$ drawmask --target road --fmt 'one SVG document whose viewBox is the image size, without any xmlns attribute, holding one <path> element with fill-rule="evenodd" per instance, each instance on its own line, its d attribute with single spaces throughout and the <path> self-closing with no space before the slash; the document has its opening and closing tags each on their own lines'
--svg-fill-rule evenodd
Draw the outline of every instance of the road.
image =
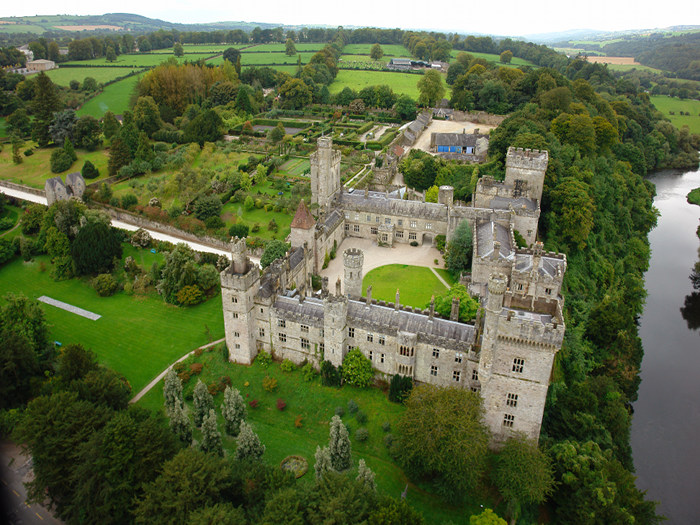
<svg viewBox="0 0 700 525">
<path fill-rule="evenodd" d="M 37 504 L 29 505 L 25 502 L 26 498 L 26 492 L 23 482 L 31 480 L 31 466 L 17 445 L 8 441 L 0 441 L 0 522 L 10 524 L 24 524 L 61 525 L 62 521 L 55 519 L 48 510 Z"/>
</svg>

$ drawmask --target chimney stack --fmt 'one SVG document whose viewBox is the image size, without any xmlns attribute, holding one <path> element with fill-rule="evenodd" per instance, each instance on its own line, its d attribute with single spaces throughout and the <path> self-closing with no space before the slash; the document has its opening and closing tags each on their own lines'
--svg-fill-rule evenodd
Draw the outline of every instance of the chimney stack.
<svg viewBox="0 0 700 525">
<path fill-rule="evenodd" d="M 459 314 L 460 300 L 457 298 L 453 298 L 451 308 L 450 320 L 453 321 L 458 321 L 459 319 Z"/>
<path fill-rule="evenodd" d="M 399 311 L 400 307 L 400 296 L 399 289 L 397 289 L 395 299 L 395 310 L 398 311 Z"/>
</svg>

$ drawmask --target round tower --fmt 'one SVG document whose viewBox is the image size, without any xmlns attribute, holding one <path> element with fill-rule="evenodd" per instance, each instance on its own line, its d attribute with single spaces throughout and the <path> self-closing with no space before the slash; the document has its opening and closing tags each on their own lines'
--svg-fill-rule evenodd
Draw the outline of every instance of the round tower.
<svg viewBox="0 0 700 525">
<path fill-rule="evenodd" d="M 344 287 L 346 295 L 351 298 L 359 298 L 362 294 L 362 283 L 363 275 L 362 271 L 364 259 L 364 255 L 362 250 L 351 248 L 344 251 L 343 255 L 344 263 Z"/>
<path fill-rule="evenodd" d="M 447 185 L 439 186 L 438 203 L 451 207 L 453 206 L 454 196 L 454 187 Z"/>
<path fill-rule="evenodd" d="M 490 276 L 488 283 L 488 295 L 486 309 L 497 314 L 502 310 L 504 297 L 507 285 L 507 279 L 505 275 L 499 273 L 495 273 Z"/>
</svg>

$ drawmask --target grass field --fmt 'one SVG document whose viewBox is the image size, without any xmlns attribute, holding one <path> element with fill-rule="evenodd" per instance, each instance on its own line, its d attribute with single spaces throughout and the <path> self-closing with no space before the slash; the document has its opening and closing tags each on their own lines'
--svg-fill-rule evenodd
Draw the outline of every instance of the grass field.
<svg viewBox="0 0 700 525">
<path fill-rule="evenodd" d="M 104 88 L 102 92 L 85 103 L 77 112 L 79 116 L 86 115 L 90 115 L 96 118 L 102 118 L 107 111 L 111 111 L 116 115 L 123 114 L 129 107 L 129 102 L 131 94 L 141 75 L 140 73 L 109 85 Z"/>
<path fill-rule="evenodd" d="M 385 56 L 394 57 L 411 57 L 410 53 L 404 46 L 396 44 L 382 44 L 381 46 Z M 343 54 L 356 54 L 369 55 L 373 44 L 349 44 L 343 47 Z"/>
<path fill-rule="evenodd" d="M 40 26 L 31 24 L 1 24 L 0 29 L 3 33 L 28 33 L 43 34 L 46 30 Z"/>
<path fill-rule="evenodd" d="M 650 96 L 652 102 L 656 108 L 664 114 L 676 127 L 680 128 L 686 124 L 689 128 L 692 133 L 700 133 L 700 101 L 688 99 L 684 100 L 663 95 Z M 689 116 L 683 115 L 679 115 L 680 111 L 689 112 Z M 673 115 L 669 114 L 672 112 L 676 113 Z"/>
<path fill-rule="evenodd" d="M 243 203 L 239 202 L 229 202 L 223 207 L 222 214 L 222 218 L 228 228 L 235 223 L 248 225 L 251 230 L 250 235 L 259 237 L 265 239 L 275 239 L 284 240 L 291 231 L 290 227 L 293 217 L 285 212 L 281 212 L 267 211 L 263 208 L 259 209 L 255 208 L 251 210 L 247 211 L 243 208 Z M 273 218 L 278 226 L 277 234 L 268 230 L 267 225 Z M 253 226 L 257 223 L 260 228 L 258 232 L 252 232 Z"/>
<path fill-rule="evenodd" d="M 6 204 L 2 213 L 0 213 L 0 219 L 10 219 L 13 223 L 12 227 L 6 230 L 0 231 L 0 236 L 8 240 L 12 240 L 20 231 L 19 229 L 14 229 L 22 212 L 21 208 L 11 205 Z"/>
<path fill-rule="evenodd" d="M 288 56 L 283 52 L 279 53 L 243 53 L 241 56 L 241 64 L 245 66 L 267 64 L 277 64 L 290 65 L 297 64 L 298 58 L 300 55 L 302 64 L 307 64 L 313 55 L 313 53 L 299 53 L 293 56 Z"/>
<path fill-rule="evenodd" d="M 107 62 L 105 57 L 95 59 L 80 61 L 69 62 L 68 64 L 82 67 L 97 66 L 115 66 L 144 67 L 157 66 L 162 62 L 169 59 L 171 56 L 180 62 L 189 61 L 196 61 L 207 57 L 207 54 L 186 54 L 181 57 L 177 57 L 161 54 L 123 54 L 118 56 L 114 62 Z"/>
<path fill-rule="evenodd" d="M 220 53 L 229 48 L 241 48 L 242 44 L 183 44 L 183 49 L 184 53 L 208 53 L 213 54 Z M 157 54 L 173 54 L 173 48 L 168 48 L 164 49 L 152 50 L 152 53 Z"/>
<path fill-rule="evenodd" d="M 662 70 L 646 66 L 639 64 L 611 64 L 607 64 L 607 68 L 613 71 L 618 71 L 625 72 L 634 70 L 651 72 L 663 75 L 664 73 Z"/>
<path fill-rule="evenodd" d="M 344 62 L 358 62 L 379 63 L 388 64 L 390 57 L 385 56 L 381 59 L 376 61 L 372 59 L 369 55 L 351 55 L 342 55 L 340 58 L 340 65 Z"/>
<path fill-rule="evenodd" d="M 345 87 L 349 87 L 354 90 L 359 91 L 365 87 L 384 84 L 389 85 L 396 94 L 406 94 L 417 100 L 419 94 L 417 83 L 421 77 L 420 75 L 405 73 L 400 73 L 377 71 L 351 70 L 340 70 L 335 80 L 329 87 L 331 94 L 339 93 Z"/>
<path fill-rule="evenodd" d="M 68 86 L 71 80 L 78 80 L 81 84 L 86 77 L 92 77 L 99 83 L 104 83 L 129 74 L 134 70 L 126 68 L 86 67 L 84 68 L 61 68 L 48 71 L 47 74 L 55 84 L 63 86 Z"/>
<path fill-rule="evenodd" d="M 372 298 L 389 302 L 395 302 L 396 289 L 399 289 L 401 304 L 422 308 L 426 308 L 432 296 L 445 293 L 447 289 L 435 276 L 429 268 L 399 264 L 392 264 L 379 267 L 367 273 L 363 278 L 362 289 L 366 290 L 368 286 L 372 286 Z"/>
<path fill-rule="evenodd" d="M 58 175 L 50 171 L 50 157 L 53 149 L 36 149 L 34 154 L 28 157 L 23 156 L 23 164 L 15 165 L 12 161 L 12 149 L 6 146 L 0 154 L 0 178 L 27 185 L 36 188 L 43 189 L 46 180 Z M 67 173 L 81 170 L 85 160 L 90 160 L 100 172 L 100 177 L 87 182 L 92 182 L 106 177 L 108 156 L 104 150 L 89 152 L 82 150 L 76 150 L 78 160 L 74 162 L 70 169 L 60 175 L 64 180 Z M 29 148 L 29 142 L 22 150 Z"/>
<path fill-rule="evenodd" d="M 0 117 L 0 137 L 4 137 L 7 136 L 6 124 L 6 120 L 5 117 Z"/>
<path fill-rule="evenodd" d="M 500 62 L 500 55 L 496 54 L 485 53 L 475 52 L 471 52 L 467 51 L 467 53 L 477 58 L 481 58 L 489 62 L 495 63 L 501 66 L 505 66 L 516 67 L 527 65 L 537 67 L 535 64 L 527 60 L 517 57 L 513 57 L 509 64 L 504 64 Z M 464 52 L 460 50 L 451 50 L 451 58 L 455 59 L 458 53 Z"/>
<path fill-rule="evenodd" d="M 286 50 L 286 45 L 281 43 L 274 43 L 272 44 L 261 44 L 245 48 L 240 51 L 244 54 L 258 52 L 280 52 L 284 53 Z M 298 52 L 316 52 L 321 50 L 325 44 L 321 43 L 295 43 L 295 47 Z"/>
<path fill-rule="evenodd" d="M 94 351 L 101 362 L 123 374 L 129 381 L 135 394 L 171 363 L 189 351 L 210 341 L 224 336 L 220 294 L 197 307 L 181 308 L 166 304 L 159 296 L 129 296 L 121 292 L 111 297 L 101 298 L 88 283 L 77 279 L 55 282 L 50 277 L 48 256 L 42 256 L 27 264 L 18 258 L 0 269 L 0 290 L 3 295 L 8 292 L 22 293 L 33 299 L 45 295 L 101 315 L 99 320 L 93 321 L 51 306 L 43 305 L 50 328 L 50 338 L 63 343 L 80 343 Z"/>
<path fill-rule="evenodd" d="M 317 376 L 311 383 L 304 380 L 299 369 L 285 374 L 275 362 L 266 369 L 257 363 L 248 366 L 224 363 L 221 350 L 215 349 L 198 357 L 189 358 L 187 362 L 200 362 L 204 365 L 202 374 L 189 380 L 184 390 L 185 396 L 193 390 L 199 377 L 206 385 L 217 381 L 223 376 L 229 376 L 246 401 L 256 400 L 260 403 L 256 409 L 248 407 L 248 420 L 266 448 L 263 460 L 272 465 L 277 465 L 286 457 L 293 454 L 305 457 L 309 463 L 309 471 L 299 480 L 300 484 L 313 482 L 313 466 L 316 447 L 328 443 L 329 422 L 338 406 L 346 410 L 342 420 L 350 429 L 354 469 L 362 458 L 375 473 L 379 492 L 398 497 L 408 483 L 407 500 L 410 505 L 422 512 L 428 524 L 440 524 L 450 521 L 461 524 L 465 523 L 465 517 L 480 511 L 479 503 L 490 503 L 478 501 L 462 508 L 451 507 L 435 496 L 409 482 L 402 470 L 392 461 L 383 442 L 386 434 L 381 427 L 386 421 L 394 428 L 404 408 L 388 401 L 386 395 L 376 388 L 358 389 L 347 385 L 339 389 L 322 386 Z M 144 407 L 155 410 L 163 410 L 162 382 L 138 403 Z M 358 404 L 360 410 L 368 415 L 367 423 L 361 424 L 347 410 L 347 402 L 352 399 Z M 267 375 L 278 380 L 278 390 L 272 393 L 266 392 L 260 384 Z M 369 438 L 365 443 L 355 440 L 355 432 L 361 425 L 369 430 Z M 224 436 L 224 447 L 230 451 L 236 448 L 232 439 Z M 287 405 L 283 412 L 276 409 L 276 399 L 283 399 Z M 217 411 L 223 401 L 223 394 L 219 393 L 213 400 Z M 303 427 L 297 429 L 293 423 L 300 414 Z M 219 429 L 223 428 L 223 418 L 218 414 Z"/>
<path fill-rule="evenodd" d="M 294 176 L 301 176 L 310 171 L 310 163 L 308 159 L 302 159 L 292 158 L 286 162 L 280 167 L 280 171 L 287 173 Z"/>
</svg>

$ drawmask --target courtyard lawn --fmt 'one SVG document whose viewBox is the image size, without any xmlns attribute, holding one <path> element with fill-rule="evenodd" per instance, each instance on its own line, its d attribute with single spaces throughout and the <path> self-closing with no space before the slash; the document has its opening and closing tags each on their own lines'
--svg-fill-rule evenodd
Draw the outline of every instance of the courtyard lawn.
<svg viewBox="0 0 700 525">
<path fill-rule="evenodd" d="M 380 44 L 385 56 L 394 57 L 411 57 L 410 53 L 403 45 L 393 44 Z M 348 54 L 369 55 L 373 44 L 349 44 L 343 47 L 343 55 Z"/>
<path fill-rule="evenodd" d="M 373 269 L 364 276 L 362 286 L 363 291 L 372 285 L 372 298 L 389 302 L 394 302 L 397 288 L 400 292 L 400 300 L 401 304 L 424 309 L 429 305 L 432 296 L 444 294 L 448 290 L 432 272 L 429 268 L 399 264 L 390 264 Z"/>
<path fill-rule="evenodd" d="M 99 119 L 102 118 L 107 111 L 111 111 L 116 115 L 122 115 L 129 107 L 129 100 L 141 74 L 138 75 L 134 75 L 109 85 L 104 88 L 102 92 L 86 102 L 77 112 L 78 116 L 89 115 Z"/>
<path fill-rule="evenodd" d="M 339 389 L 322 386 L 318 377 L 309 382 L 305 381 L 299 369 L 286 373 L 281 371 L 279 364 L 275 363 L 266 368 L 257 363 L 247 366 L 223 362 L 222 350 L 218 347 L 187 359 L 186 364 L 201 362 L 204 366 L 201 375 L 191 377 L 184 389 L 185 398 L 190 396 L 199 378 L 208 385 L 219 381 L 222 376 L 228 376 L 247 402 L 257 400 L 259 404 L 255 409 L 248 407 L 248 420 L 267 448 L 263 460 L 272 465 L 278 465 L 288 455 L 302 455 L 308 462 L 309 470 L 298 482 L 312 483 L 315 447 L 327 445 L 329 437 L 329 423 L 337 406 L 344 409 L 343 422 L 350 427 L 353 456 L 353 468 L 357 469 L 358 460 L 362 458 L 375 473 L 379 491 L 398 498 L 408 483 L 407 501 L 423 514 L 428 524 L 440 524 L 451 520 L 455 523 L 464 523 L 464 517 L 478 512 L 480 503 L 490 503 L 475 500 L 469 505 L 462 508 L 455 508 L 442 502 L 438 497 L 410 483 L 401 469 L 391 459 L 384 444 L 383 422 L 389 422 L 393 429 L 404 410 L 403 406 L 388 402 L 385 394 L 377 388 L 359 389 L 347 385 Z M 162 381 L 138 403 L 150 409 L 163 411 Z M 348 400 L 354 400 L 368 417 L 367 423 L 361 424 L 347 410 Z M 262 389 L 262 381 L 267 375 L 278 380 L 278 389 L 271 393 Z M 223 429 L 223 419 L 218 410 L 223 401 L 223 394 L 219 393 L 214 397 L 214 404 L 217 409 L 219 429 Z M 363 426 L 369 430 L 369 439 L 363 443 L 355 439 L 356 430 Z M 223 435 L 224 447 L 231 452 L 236 448 L 232 438 Z M 287 403 L 284 412 L 276 408 L 277 398 Z M 302 428 L 295 428 L 295 418 L 302 416 Z M 197 430 L 194 438 L 200 438 Z"/>
<path fill-rule="evenodd" d="M 675 98 L 663 95 L 650 96 L 653 105 L 660 111 L 678 128 L 687 125 L 692 133 L 700 133 L 700 101 L 696 100 Z M 691 115 L 680 115 L 680 111 L 687 112 Z"/>
<path fill-rule="evenodd" d="M 127 75 L 133 71 L 132 69 L 120 67 L 116 68 L 102 67 L 79 67 L 77 68 L 65 68 L 55 69 L 47 72 L 47 74 L 55 84 L 63 86 L 68 86 L 71 80 L 76 80 L 82 84 L 86 77 L 92 77 L 99 83 L 105 83 Z"/>
<path fill-rule="evenodd" d="M 0 154 L 0 178 L 36 188 L 43 189 L 47 179 L 60 175 L 64 181 L 67 174 L 81 170 L 85 161 L 90 160 L 100 172 L 100 177 L 86 181 L 88 184 L 107 177 L 107 168 L 108 156 L 106 150 L 98 150 L 93 152 L 77 149 L 76 152 L 78 159 L 68 170 L 60 174 L 52 173 L 50 167 L 50 158 L 53 148 L 36 149 L 33 155 L 27 157 L 23 156 L 23 164 L 15 165 L 12 160 L 11 148 L 5 147 Z M 22 150 L 29 148 L 32 143 L 27 142 Z"/>
<path fill-rule="evenodd" d="M 121 291 L 112 297 L 100 298 L 88 282 L 77 279 L 55 282 L 50 276 L 50 264 L 48 256 L 42 256 L 27 264 L 18 258 L 0 268 L 0 295 L 10 292 L 24 294 L 33 300 L 44 295 L 101 315 L 99 320 L 93 321 L 48 305 L 42 305 L 50 328 L 50 338 L 63 344 L 80 343 L 95 352 L 100 362 L 123 374 L 130 383 L 134 395 L 172 362 L 197 347 L 222 337 L 224 333 L 220 294 L 196 307 L 182 308 L 167 304 L 158 296 L 129 296 Z"/>
<path fill-rule="evenodd" d="M 419 91 L 417 87 L 417 83 L 420 79 L 421 75 L 415 74 L 396 72 L 353 70 L 340 70 L 334 81 L 329 87 L 330 93 L 335 94 L 341 92 L 346 86 L 358 92 L 365 87 L 385 84 L 390 86 L 395 93 L 400 94 L 405 94 L 417 100 L 419 95 Z"/>
<path fill-rule="evenodd" d="M 452 275 L 448 270 L 439 268 L 435 268 L 435 270 L 450 286 L 454 285 L 457 281 L 454 279 Z"/>
</svg>

